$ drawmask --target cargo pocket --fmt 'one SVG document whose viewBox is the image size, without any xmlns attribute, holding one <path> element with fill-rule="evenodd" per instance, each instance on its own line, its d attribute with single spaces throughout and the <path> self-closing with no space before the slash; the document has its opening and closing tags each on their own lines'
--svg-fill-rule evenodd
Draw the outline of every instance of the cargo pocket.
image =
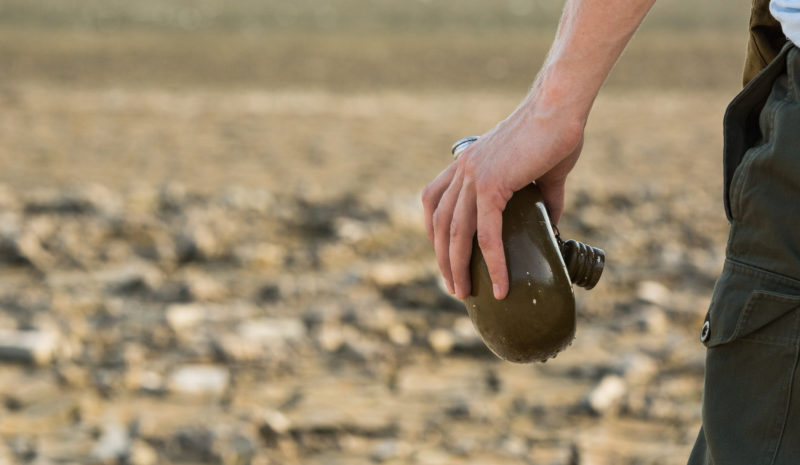
<svg viewBox="0 0 800 465">
<path fill-rule="evenodd" d="M 715 298 L 708 313 L 701 337 L 707 348 L 706 377 L 703 404 L 703 425 L 709 451 L 715 464 L 772 464 L 778 450 L 786 423 L 792 384 L 798 360 L 798 331 L 800 327 L 800 296 L 768 291 L 736 292 L 719 292 L 715 289 Z"/>
</svg>

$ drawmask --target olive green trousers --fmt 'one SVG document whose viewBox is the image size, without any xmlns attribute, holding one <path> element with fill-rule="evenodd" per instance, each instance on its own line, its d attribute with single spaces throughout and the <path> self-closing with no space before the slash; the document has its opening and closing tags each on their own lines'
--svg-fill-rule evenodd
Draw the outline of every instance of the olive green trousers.
<svg viewBox="0 0 800 465">
<path fill-rule="evenodd" d="M 702 416 L 703 424 L 688 463 L 692 465 L 800 465 L 800 252 L 800 49 L 788 42 L 731 102 L 724 117 L 724 202 L 731 227 L 723 272 L 716 284 L 701 335 L 707 350 Z"/>
</svg>

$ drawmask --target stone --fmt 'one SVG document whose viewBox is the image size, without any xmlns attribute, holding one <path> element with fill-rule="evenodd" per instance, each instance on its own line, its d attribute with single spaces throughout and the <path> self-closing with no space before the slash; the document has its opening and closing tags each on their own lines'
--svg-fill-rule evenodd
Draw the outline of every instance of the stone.
<svg viewBox="0 0 800 465">
<path fill-rule="evenodd" d="M 345 331 L 342 325 L 337 322 L 326 322 L 321 325 L 317 331 L 315 339 L 318 346 L 326 352 L 335 352 L 344 344 L 345 336 Z"/>
<path fill-rule="evenodd" d="M 654 305 L 648 305 L 643 308 L 636 310 L 635 321 L 638 330 L 655 335 L 664 335 L 668 333 L 669 329 L 669 321 L 661 307 Z"/>
<path fill-rule="evenodd" d="M 643 281 L 637 286 L 636 297 L 642 301 L 661 306 L 665 306 L 669 301 L 671 292 L 667 287 L 660 283 L 653 281 Z"/>
<path fill-rule="evenodd" d="M 659 368 L 657 363 L 650 357 L 642 353 L 637 352 L 624 354 L 620 359 L 613 367 L 613 371 L 621 376 L 628 384 L 642 385 L 647 383 L 653 379 L 658 373 Z"/>
<path fill-rule="evenodd" d="M 157 465 L 159 462 L 159 457 L 157 451 L 146 442 L 141 440 L 136 440 L 131 444 L 127 461 L 131 465 Z"/>
<path fill-rule="evenodd" d="M 387 334 L 390 341 L 399 346 L 408 346 L 412 342 L 413 338 L 413 334 L 409 328 L 405 324 L 401 323 L 396 323 L 391 325 L 388 329 Z"/>
<path fill-rule="evenodd" d="M 268 213 L 274 202 L 274 196 L 270 191 L 262 189 L 248 189 L 238 186 L 233 186 L 226 189 L 222 194 L 221 199 L 224 206 L 236 210 L 247 211 L 255 213 L 264 214 Z"/>
<path fill-rule="evenodd" d="M 237 331 L 240 336 L 245 339 L 258 342 L 265 347 L 274 347 L 278 348 L 299 343 L 305 340 L 306 336 L 306 327 L 300 318 L 264 318 L 240 324 Z"/>
<path fill-rule="evenodd" d="M 586 402 L 591 412 L 598 415 L 613 414 L 618 410 L 627 393 L 627 386 L 625 382 L 621 377 L 614 375 L 606 375 L 587 396 Z"/>
<path fill-rule="evenodd" d="M 270 243 L 260 243 L 256 244 L 245 244 L 238 246 L 234 249 L 234 256 L 238 263 L 248 268 L 256 270 L 268 270 L 277 268 L 281 266 L 285 263 L 288 252 L 282 247 L 276 244 Z"/>
<path fill-rule="evenodd" d="M 92 458 L 99 463 L 109 464 L 124 463 L 127 459 L 129 452 L 131 441 L 127 428 L 120 424 L 116 423 L 105 424 L 102 433 L 91 452 Z"/>
<path fill-rule="evenodd" d="M 243 323 L 238 326 L 235 332 L 216 335 L 213 340 L 216 348 L 229 359 L 241 361 L 252 361 L 267 358 L 283 358 L 291 351 L 306 341 L 306 329 L 302 320 L 295 318 L 264 318 Z"/>
<path fill-rule="evenodd" d="M 183 276 L 181 286 L 181 295 L 184 299 L 192 301 L 222 301 L 226 296 L 226 287 L 217 280 L 205 273 L 196 270 L 192 270 Z"/>
<path fill-rule="evenodd" d="M 12 361 L 26 363 L 31 363 L 41 365 L 45 365 L 51 362 L 55 356 L 59 345 L 59 334 L 50 331 L 28 330 L 16 330 L 0 329 L 0 360 Z"/>
<path fill-rule="evenodd" d="M 431 348 L 438 354 L 446 354 L 450 352 L 455 344 L 455 339 L 451 331 L 446 329 L 438 328 L 431 331 L 428 336 L 428 342 Z"/>
<path fill-rule="evenodd" d="M 166 320 L 168 324 L 174 331 L 179 332 L 189 329 L 205 321 L 207 317 L 207 311 L 204 306 L 196 304 L 175 304 L 168 306 L 165 312 Z"/>
<path fill-rule="evenodd" d="M 194 224 L 187 227 L 179 236 L 176 243 L 176 253 L 178 258 L 181 262 L 200 261 L 212 259 L 218 257 L 222 247 L 216 235 L 212 229 L 206 225 L 202 224 Z"/>
<path fill-rule="evenodd" d="M 221 465 L 237 465 L 250 463 L 256 451 L 256 448 L 252 441 L 246 435 L 234 432 L 223 436 L 221 435 L 215 439 L 212 451 L 213 455 L 218 458 Z"/>
<path fill-rule="evenodd" d="M 33 461 L 38 456 L 38 449 L 36 439 L 27 435 L 16 435 L 10 439 L 8 443 L 12 453 L 19 462 L 26 463 Z"/>
<path fill-rule="evenodd" d="M 169 390 L 173 393 L 177 394 L 200 395 L 220 395 L 226 392 L 229 386 L 230 380 L 230 374 L 226 368 L 218 366 L 208 365 L 183 365 L 172 371 L 169 376 L 167 384 Z"/>
<path fill-rule="evenodd" d="M 102 271 L 93 274 L 94 278 L 105 285 L 109 292 L 116 294 L 127 295 L 136 293 L 151 292 L 155 291 L 161 284 L 163 276 L 160 270 L 156 267 L 148 263 L 142 262 L 125 265 L 121 268 Z"/>
</svg>

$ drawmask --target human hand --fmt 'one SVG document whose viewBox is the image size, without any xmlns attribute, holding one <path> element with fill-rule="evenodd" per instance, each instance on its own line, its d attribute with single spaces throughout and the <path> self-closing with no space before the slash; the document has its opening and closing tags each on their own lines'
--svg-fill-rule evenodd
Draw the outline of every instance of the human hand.
<svg viewBox="0 0 800 465">
<path fill-rule="evenodd" d="M 582 150 L 584 120 L 574 122 L 558 118 L 557 113 L 546 112 L 544 116 L 521 106 L 515 113 L 461 152 L 458 158 L 425 188 L 422 195 L 427 235 L 435 249 L 438 265 L 449 291 L 462 300 L 470 295 L 471 287 L 469 265 L 475 232 L 493 284 L 493 293 L 496 299 L 503 299 L 508 293 L 508 274 L 502 240 L 502 213 L 513 193 L 535 180 L 541 191 L 553 224 L 557 224 L 563 209 L 565 180 Z"/>
</svg>

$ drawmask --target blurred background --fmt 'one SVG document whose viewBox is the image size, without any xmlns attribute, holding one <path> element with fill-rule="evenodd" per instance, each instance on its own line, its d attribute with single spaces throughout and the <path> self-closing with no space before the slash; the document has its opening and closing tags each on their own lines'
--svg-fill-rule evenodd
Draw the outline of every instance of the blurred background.
<svg viewBox="0 0 800 465">
<path fill-rule="evenodd" d="M 516 365 L 497 360 L 477 338 L 461 304 L 444 293 L 423 225 L 419 191 L 450 162 L 449 145 L 462 136 L 483 133 L 513 110 L 527 90 L 551 42 L 563 2 L 554 0 L 239 0 L 0 0 L 0 464 L 534 464 L 539 465 L 684 464 L 699 427 L 704 350 L 697 337 L 713 284 L 721 268 L 727 225 L 721 203 L 721 119 L 726 103 L 740 88 L 749 6 L 745 0 L 673 0 L 658 3 L 604 87 L 589 123 L 583 158 L 571 177 L 561 233 L 606 249 L 609 262 L 600 285 L 589 293 L 577 289 L 579 324 L 575 344 L 548 364 Z"/>
</svg>

